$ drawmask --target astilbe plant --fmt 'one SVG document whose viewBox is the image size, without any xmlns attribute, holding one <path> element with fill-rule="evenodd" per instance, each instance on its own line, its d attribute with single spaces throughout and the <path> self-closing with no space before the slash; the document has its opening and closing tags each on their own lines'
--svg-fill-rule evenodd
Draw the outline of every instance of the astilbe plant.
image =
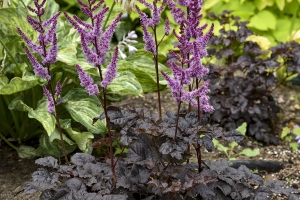
<svg viewBox="0 0 300 200">
<path fill-rule="evenodd" d="M 165 8 L 166 2 L 167 1 L 163 0 L 161 4 L 163 5 L 159 6 L 158 7 L 158 3 L 162 0 L 154 0 L 151 5 L 151 3 L 149 3 L 145 0 L 139 0 L 139 2 L 146 6 L 151 12 L 152 16 L 149 18 L 146 14 L 142 12 L 138 6 L 136 6 L 136 9 L 140 17 L 141 26 L 143 31 L 143 40 L 145 44 L 144 49 L 153 55 L 153 59 L 155 64 L 156 76 L 157 89 L 158 101 L 158 108 L 159 116 L 162 117 L 161 105 L 160 94 L 159 75 L 158 62 L 158 49 L 161 42 L 164 38 L 166 36 L 170 34 L 170 31 L 169 20 L 166 16 L 165 21 L 165 33 L 161 39 L 159 41 L 157 33 L 157 28 L 160 23 L 161 14 L 164 8 Z M 153 33 L 153 37 L 149 30 L 150 29 L 151 29 Z"/>
<path fill-rule="evenodd" d="M 205 129 L 205 115 L 198 116 L 198 112 L 181 113 L 177 110 L 177 114 L 169 111 L 164 115 L 151 114 L 149 109 L 129 107 L 126 111 L 113 106 L 108 106 L 103 114 L 93 120 L 101 120 L 106 118 L 109 127 L 114 127 L 114 138 L 119 137 L 123 146 L 120 154 L 115 158 L 107 162 L 106 158 L 96 158 L 90 154 L 77 153 L 71 159 L 71 165 L 58 165 L 57 160 L 52 157 L 40 158 L 35 163 L 51 169 L 41 168 L 33 173 L 33 181 L 28 183 L 25 192 L 30 193 L 42 191 L 40 199 L 109 199 L 117 200 L 128 199 L 160 200 L 167 199 L 264 199 L 273 194 L 282 194 L 292 199 L 298 199 L 293 189 L 283 188 L 283 182 L 273 181 L 263 182 L 263 178 L 258 174 L 253 174 L 244 165 L 236 169 L 229 167 L 227 161 L 223 160 L 215 162 L 203 161 L 201 157 L 201 148 L 203 147 L 210 152 L 214 149 L 213 138 L 221 138 L 228 141 L 242 142 L 243 135 L 237 131 L 222 132 L 222 128 L 215 126 Z M 186 14 L 180 9 L 184 15 L 181 20 L 182 24 L 180 35 L 173 32 L 179 41 L 180 56 L 172 52 L 182 66 L 178 66 L 175 62 L 170 64 L 174 73 L 174 79 L 163 73 L 171 88 L 173 96 L 180 106 L 182 101 L 186 101 L 205 112 L 209 112 L 213 110 L 208 101 L 208 81 L 193 91 L 184 91 L 183 84 L 191 84 L 193 78 L 202 78 L 208 71 L 199 60 L 206 55 L 205 47 L 213 29 L 203 36 L 202 32 L 203 27 L 188 27 L 187 19 L 196 21 L 199 17 L 198 13 Z M 189 5 L 186 1 L 183 5 L 192 11 L 200 12 L 202 1 L 193 0 Z M 89 76 L 79 69 L 79 76 L 82 76 L 81 80 L 84 87 L 94 85 Z M 191 163 L 187 162 L 192 155 L 188 146 L 194 146 L 197 153 L 197 163 Z M 175 2 L 168 0 L 169 9 L 175 9 Z M 108 68 L 114 69 L 116 61 L 114 57 Z M 102 142 L 107 143 L 111 138 L 98 141 L 100 147 Z M 187 40 L 190 36 L 195 37 L 194 41 Z M 181 67 L 189 63 L 189 68 L 185 69 Z M 106 73 L 107 77 L 115 75 Z M 198 9 L 192 10 L 198 4 Z M 127 147 L 127 154 L 123 153 Z M 192 35 L 194 29 L 196 34 Z"/>
<path fill-rule="evenodd" d="M 80 18 L 75 15 L 71 18 L 66 12 L 64 13 L 69 22 L 73 25 L 80 35 L 81 41 L 82 50 L 85 55 L 87 62 L 93 64 L 98 70 L 100 78 L 100 85 L 102 88 L 102 92 L 100 96 L 98 85 L 93 83 L 91 76 L 87 73 L 78 65 L 76 65 L 76 69 L 78 72 L 79 77 L 81 86 L 85 88 L 89 95 L 96 95 L 99 99 L 104 110 L 106 118 L 107 133 L 109 140 L 110 155 L 109 155 L 114 181 L 116 182 L 115 166 L 113 162 L 113 151 L 112 142 L 113 144 L 111 129 L 108 116 L 107 109 L 107 99 L 106 88 L 113 80 L 117 75 L 117 69 L 118 49 L 117 45 L 114 51 L 111 61 L 107 67 L 107 70 L 103 77 L 102 66 L 106 61 L 105 57 L 107 52 L 110 48 L 110 41 L 123 13 L 119 14 L 108 27 L 105 31 L 102 31 L 102 23 L 104 19 L 106 12 L 110 9 L 104 4 L 104 0 L 102 0 L 96 3 L 96 0 L 88 0 L 87 4 L 83 3 L 81 0 L 77 0 L 81 7 L 81 11 L 85 14 L 91 19 L 91 23 L 84 22 Z"/>
<path fill-rule="evenodd" d="M 28 15 L 27 18 L 28 23 L 32 26 L 33 29 L 39 33 L 38 38 L 37 36 L 38 43 L 33 42 L 19 27 L 18 31 L 20 35 L 24 40 L 28 46 L 25 47 L 26 54 L 34 69 L 35 75 L 47 81 L 46 85 L 43 86 L 44 95 L 46 96 L 47 100 L 47 106 L 48 112 L 54 115 L 56 122 L 60 135 L 61 143 L 65 160 L 68 164 L 68 159 L 66 153 L 62 132 L 58 115 L 56 111 L 56 106 L 64 100 L 59 98 L 61 91 L 61 86 L 59 82 L 56 83 L 56 91 L 52 87 L 51 78 L 50 65 L 56 62 L 57 52 L 58 51 L 57 42 L 56 30 L 57 26 L 57 20 L 61 13 L 59 12 L 54 15 L 50 18 L 45 21 L 42 21 L 42 17 L 45 13 L 44 6 L 47 0 L 43 0 L 40 4 L 38 0 L 34 0 L 35 9 L 27 5 L 28 10 L 36 14 L 37 19 L 34 18 Z M 34 56 L 30 49 L 37 54 L 42 58 L 42 62 L 39 62 Z"/>
</svg>

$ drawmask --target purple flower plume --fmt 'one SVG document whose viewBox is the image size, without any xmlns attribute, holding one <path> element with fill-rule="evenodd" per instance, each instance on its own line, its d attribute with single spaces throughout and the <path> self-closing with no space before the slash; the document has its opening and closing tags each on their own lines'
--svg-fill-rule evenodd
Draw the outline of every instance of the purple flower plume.
<svg viewBox="0 0 300 200">
<path fill-rule="evenodd" d="M 189 11 L 187 15 L 179 8 L 176 5 L 173 0 L 166 0 L 166 2 L 171 11 L 171 13 L 176 22 L 180 24 L 180 32 L 176 33 L 173 29 L 173 34 L 178 41 L 178 47 L 180 51 L 179 55 L 173 51 L 169 51 L 172 57 L 176 60 L 168 63 L 174 74 L 174 79 L 170 78 L 165 72 L 161 72 L 167 80 L 172 92 L 174 99 L 178 102 L 187 102 L 196 107 L 201 109 L 206 112 L 211 112 L 215 109 L 209 104 L 208 90 L 209 80 L 205 82 L 201 87 L 189 92 L 183 90 L 183 84 L 187 85 L 191 85 L 191 79 L 202 79 L 209 73 L 209 69 L 202 64 L 201 59 L 207 56 L 207 52 L 206 47 L 210 38 L 212 35 L 214 26 L 212 25 L 207 33 L 203 35 L 203 31 L 207 26 L 206 24 L 199 27 L 199 19 L 203 16 L 199 14 L 202 7 L 203 0 L 178 0 L 177 3 L 186 7 Z M 169 23 L 166 18 L 166 28 Z M 187 69 L 184 69 L 184 65 L 188 65 Z M 181 65 L 177 65 L 175 61 L 179 62 Z M 199 106 L 197 99 L 199 99 Z M 195 38 L 192 41 L 191 38 Z"/>
<path fill-rule="evenodd" d="M 165 25 L 164 30 L 165 28 L 165 34 L 168 35 L 170 34 L 171 29 L 170 24 L 170 22 L 167 16 L 165 19 Z"/>
<path fill-rule="evenodd" d="M 107 71 L 105 73 L 105 78 L 102 80 L 101 85 L 104 89 L 108 84 L 110 84 L 115 77 L 116 77 L 117 73 L 117 66 L 118 50 L 118 46 L 116 46 L 113 57 L 112 58 L 110 63 L 107 68 Z"/>
<path fill-rule="evenodd" d="M 52 114 L 53 112 L 54 114 L 54 105 L 55 107 L 54 101 L 50 93 L 47 89 L 45 85 L 43 86 L 42 86 L 45 97 L 46 95 L 47 101 L 47 108 L 48 112 Z"/>
<path fill-rule="evenodd" d="M 104 32 L 102 32 L 102 23 L 106 13 L 110 9 L 104 4 L 99 12 L 95 15 L 93 12 L 100 8 L 104 1 L 102 0 L 95 5 L 95 0 L 89 0 L 88 5 L 84 3 L 80 0 L 77 1 L 81 6 L 81 11 L 91 18 L 92 22 L 91 24 L 83 21 L 79 18 L 77 16 L 73 16 L 73 20 L 67 13 L 64 13 L 68 20 L 78 32 L 80 34 L 81 40 L 82 49 L 88 63 L 92 63 L 96 67 L 98 67 L 106 62 L 105 55 L 106 57 L 106 53 L 110 48 L 110 41 L 121 18 L 122 12 L 118 15 Z"/>
<path fill-rule="evenodd" d="M 155 42 L 151 34 L 148 30 L 149 27 L 153 28 L 152 29 L 160 23 L 160 19 L 161 13 L 163 10 L 165 6 L 166 2 L 165 0 L 163 1 L 161 6 L 159 8 L 157 5 L 160 0 L 154 0 L 152 4 L 149 3 L 144 0 L 138 0 L 143 4 L 148 8 L 149 8 L 152 14 L 152 17 L 150 18 L 144 13 L 143 13 L 137 5 L 136 8 L 137 11 L 140 16 L 141 25 L 143 32 L 143 40 L 145 43 L 145 50 L 153 54 L 153 55 L 157 55 L 157 51 Z M 166 25 L 165 28 L 166 34 L 167 36 L 170 32 L 170 28 L 168 19 L 166 17 L 166 22 L 165 20 Z"/>
<path fill-rule="evenodd" d="M 30 52 L 28 48 L 26 46 L 25 49 L 27 56 L 31 63 L 34 69 L 34 71 L 35 75 L 41 77 L 39 78 L 43 78 L 49 81 L 51 78 L 51 77 L 48 72 L 48 69 L 47 68 L 42 66 Z"/>
<path fill-rule="evenodd" d="M 163 71 L 161 71 L 162 75 L 164 76 L 167 81 L 169 86 L 170 86 L 172 94 L 172 95 L 177 102 L 180 102 L 181 100 L 181 93 L 183 92 L 183 88 L 181 84 L 178 80 L 174 79 L 173 79 L 167 74 Z"/>
<path fill-rule="evenodd" d="M 78 77 L 79 77 L 81 83 L 80 84 L 81 86 L 85 88 L 89 95 L 97 95 L 99 94 L 99 90 L 97 85 L 95 84 L 93 84 L 93 80 L 89 74 L 83 71 L 83 70 L 77 63 L 75 66 L 78 73 Z"/>
<path fill-rule="evenodd" d="M 61 94 L 62 90 L 62 86 L 61 86 L 60 82 L 57 82 L 56 86 L 55 95 L 57 97 Z"/>
</svg>

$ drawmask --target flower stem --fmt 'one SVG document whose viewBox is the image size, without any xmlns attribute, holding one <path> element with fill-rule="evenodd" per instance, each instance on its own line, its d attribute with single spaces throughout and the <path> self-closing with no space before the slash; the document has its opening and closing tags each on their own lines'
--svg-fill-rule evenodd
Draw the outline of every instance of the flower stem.
<svg viewBox="0 0 300 200">
<path fill-rule="evenodd" d="M 50 93 L 53 99 L 55 107 L 54 105 L 54 115 L 56 122 L 57 126 L 60 136 L 61 143 L 64 157 L 66 164 L 69 165 L 69 163 L 66 151 L 65 145 L 64 143 L 62 131 L 58 115 L 57 108 L 57 104 L 55 98 L 54 91 L 52 87 L 51 81 L 49 80 L 48 82 Z M 47 66 L 48 70 L 49 75 L 50 73 L 50 66 Z"/>
<path fill-rule="evenodd" d="M 177 115 L 176 122 L 175 133 L 174 138 L 174 142 L 176 142 L 177 133 L 178 129 L 179 118 L 179 114 L 181 105 L 181 100 L 178 104 Z"/>
<path fill-rule="evenodd" d="M 107 108 L 106 90 L 105 86 L 104 88 L 103 86 L 103 107 L 105 115 L 107 131 L 109 139 L 110 155 L 109 154 L 110 159 L 110 163 L 113 176 L 113 180 L 116 184 L 117 179 L 116 177 L 115 166 L 113 157 L 114 153 L 113 154 L 112 140 L 112 136 L 110 124 L 110 120 L 108 115 Z M 103 79 L 102 70 L 101 71 L 101 66 L 97 66 L 97 67 L 99 71 L 100 77 L 100 81 L 104 80 Z"/>
<path fill-rule="evenodd" d="M 109 12 L 107 16 L 103 25 L 102 29 L 104 32 L 107 23 L 112 12 L 114 8 L 115 4 L 115 0 L 111 1 L 113 2 L 109 10 Z"/>
<path fill-rule="evenodd" d="M 69 161 L 68 160 L 65 146 L 63 138 L 62 131 L 58 115 L 57 110 L 57 106 L 56 102 L 53 87 L 52 89 L 51 78 L 48 82 L 48 84 L 51 96 L 53 100 L 54 104 L 54 115 L 56 122 L 57 126 L 60 136 L 61 143 L 64 157 L 66 164 L 69 165 Z M 44 39 L 42 40 L 41 41 L 41 45 L 43 48 L 43 55 L 45 58 L 47 54 L 46 47 Z M 48 71 L 48 74 L 51 75 L 50 70 L 50 64 L 46 64 L 46 67 Z M 40 24 L 42 24 L 42 20 L 40 15 L 39 14 L 38 18 L 40 22 Z M 38 10 L 39 12 L 39 7 Z"/>
<path fill-rule="evenodd" d="M 158 45 L 159 45 L 157 40 L 156 27 L 155 25 L 153 30 L 154 34 L 155 42 L 156 48 L 155 46 L 156 50 L 156 55 L 153 54 L 153 56 L 155 64 L 156 75 L 157 89 L 158 101 L 158 105 L 159 117 L 162 118 L 161 104 L 160 93 L 159 77 L 158 64 Z"/>
</svg>

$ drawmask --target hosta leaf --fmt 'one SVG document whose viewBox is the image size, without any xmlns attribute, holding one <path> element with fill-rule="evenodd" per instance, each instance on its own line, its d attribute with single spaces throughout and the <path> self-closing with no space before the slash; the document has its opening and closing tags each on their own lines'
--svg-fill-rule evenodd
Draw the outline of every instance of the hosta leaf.
<svg viewBox="0 0 300 200">
<path fill-rule="evenodd" d="M 39 84 L 38 79 L 34 76 L 26 76 L 21 78 L 19 77 L 15 77 L 9 81 L 7 77 L 5 76 L 1 76 L 0 79 L 0 95 L 8 95 L 16 93 L 22 91 L 32 88 L 37 85 Z"/>
<path fill-rule="evenodd" d="M 122 60 L 118 62 L 118 70 L 119 72 L 128 71 L 134 74 L 135 76 L 138 80 L 142 88 L 144 93 L 156 91 L 157 89 L 157 87 L 155 75 L 154 66 L 149 67 L 145 66 L 139 66 L 136 64 L 126 60 Z"/>
<path fill-rule="evenodd" d="M 61 147 L 61 143 L 60 139 L 56 139 L 52 140 L 52 143 L 49 139 L 49 137 L 47 134 L 43 134 L 40 138 L 39 143 L 40 145 L 37 150 L 40 155 L 43 156 L 52 156 L 58 158 L 63 156 L 63 152 Z M 71 145 L 67 142 L 65 142 L 66 152 L 68 154 L 75 150 L 76 148 L 76 146 L 73 142 L 73 145 Z M 55 138 L 58 138 L 59 136 L 59 134 L 57 130 L 58 136 L 58 137 L 56 135 Z M 71 142 L 73 141 L 67 140 Z M 64 138 L 66 138 L 65 135 Z"/>
<path fill-rule="evenodd" d="M 130 72 L 120 72 L 122 73 L 118 73 L 117 77 L 112 81 L 112 83 L 107 86 L 107 90 L 109 97 L 108 95 L 109 100 L 114 101 L 122 100 L 123 98 L 124 97 L 128 95 L 134 95 L 138 96 L 142 95 L 143 92 L 141 84 L 140 84 L 135 76 L 135 75 Z M 119 98 L 114 99 L 114 94 L 118 94 L 116 95 L 121 97 Z"/>
<path fill-rule="evenodd" d="M 16 98 L 10 103 L 8 107 L 11 110 L 25 111 L 23 112 L 27 111 L 28 112 L 33 110 L 32 108 L 27 105 L 22 101 L 21 97 L 18 97 Z"/>
<path fill-rule="evenodd" d="M 61 122 L 61 126 L 67 133 L 70 138 L 74 141 L 75 141 L 78 146 L 79 149 L 83 152 L 88 153 L 91 141 L 94 137 L 92 133 L 88 132 L 82 132 L 74 131 L 71 126 L 71 121 L 70 119 L 66 119 L 64 120 L 60 120 Z"/>
<path fill-rule="evenodd" d="M 30 110 L 28 114 L 29 119 L 30 118 L 34 118 L 36 119 L 42 124 L 48 135 L 49 137 L 55 129 L 56 122 L 54 116 L 48 112 L 47 107 L 47 102 L 45 97 L 38 102 L 38 105 L 36 109 L 34 110 Z"/>
<path fill-rule="evenodd" d="M 77 88 L 70 90 L 66 96 L 64 97 L 66 102 L 62 104 L 68 111 L 74 120 L 80 123 L 85 126 L 88 130 L 90 132 L 95 134 L 104 133 L 106 129 L 105 124 L 105 120 L 98 120 L 96 123 L 92 124 L 93 122 L 93 118 L 98 117 L 101 112 L 102 114 L 103 110 L 98 104 L 100 104 L 99 100 L 94 96 L 89 96 L 85 90 L 81 88 Z"/>
<path fill-rule="evenodd" d="M 36 149 L 30 146 L 21 145 L 20 147 L 19 145 L 17 152 L 18 152 L 18 156 L 23 159 L 26 158 L 31 159 L 29 158 L 33 158 L 39 155 L 38 154 L 38 153 Z"/>
</svg>

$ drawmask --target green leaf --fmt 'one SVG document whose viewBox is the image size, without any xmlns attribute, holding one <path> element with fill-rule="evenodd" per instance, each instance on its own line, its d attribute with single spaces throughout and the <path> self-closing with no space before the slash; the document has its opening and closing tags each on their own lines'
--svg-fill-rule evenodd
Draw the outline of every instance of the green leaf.
<svg viewBox="0 0 300 200">
<path fill-rule="evenodd" d="M 291 130 L 290 128 L 286 127 L 283 128 L 280 138 L 281 136 L 282 140 L 284 138 L 289 134 L 290 134 Z"/>
<path fill-rule="evenodd" d="M 5 76 L 1 76 L 0 79 L 0 95 L 8 95 L 16 93 L 22 91 L 32 88 L 37 85 L 39 84 L 38 79 L 34 76 L 25 76 L 22 78 L 18 77 L 14 77 L 8 84 L 9 79 Z"/>
<path fill-rule="evenodd" d="M 134 74 L 137 79 L 142 87 L 144 93 L 152 92 L 157 91 L 157 86 L 156 77 L 155 66 L 153 60 L 145 55 L 141 53 L 140 54 L 129 56 L 126 60 L 122 60 L 118 62 L 118 71 L 120 72 L 124 71 L 128 71 Z M 160 87 L 161 91 L 167 87 L 167 83 L 163 76 L 159 73 Z M 169 74 L 171 74 L 171 73 L 170 69 L 161 64 L 159 64 L 159 72 L 162 70 Z"/>
<path fill-rule="evenodd" d="M 279 8 L 280 11 L 284 11 L 283 10 L 285 6 L 285 0 L 275 0 L 276 3 L 278 8 Z"/>
<path fill-rule="evenodd" d="M 142 86 L 141 85 L 135 76 L 135 75 L 130 72 L 126 71 L 118 73 L 117 77 L 112 81 L 112 83 L 107 86 L 107 91 L 110 96 L 108 97 L 110 101 L 118 101 L 122 100 L 125 96 L 130 95 L 132 95 L 141 96 L 143 92 Z M 116 94 L 121 98 L 114 99 L 114 94 Z"/>
<path fill-rule="evenodd" d="M 295 135 L 300 136 L 300 127 L 297 127 L 292 130 L 292 131 Z"/>
<path fill-rule="evenodd" d="M 245 122 L 241 124 L 236 130 L 240 132 L 245 136 L 247 129 L 247 123 Z"/>
<path fill-rule="evenodd" d="M 203 9 L 207 10 L 213 7 L 214 5 L 215 7 L 215 3 L 216 4 L 220 1 L 218 0 L 207 0 L 205 1 L 204 2 Z"/>
<path fill-rule="evenodd" d="M 23 102 L 20 96 L 16 98 L 9 104 L 8 108 L 11 110 L 16 110 L 26 112 L 28 112 L 34 110 Z"/>
<path fill-rule="evenodd" d="M 214 139 L 212 141 L 214 145 L 218 150 L 224 152 L 227 156 L 228 154 L 227 155 L 228 150 L 228 147 L 223 146 L 218 140 Z"/>
<path fill-rule="evenodd" d="M 299 147 L 299 144 L 297 142 L 293 142 L 289 144 L 290 148 L 295 152 L 297 152 Z"/>
<path fill-rule="evenodd" d="M 47 107 L 47 102 L 45 97 L 43 97 L 38 103 L 38 105 L 36 109 L 34 110 L 30 110 L 28 114 L 28 117 L 37 119 L 42 125 L 46 131 L 49 136 L 53 133 L 55 129 L 56 123 L 54 116 L 48 112 Z"/>
<path fill-rule="evenodd" d="M 103 109 L 99 106 L 98 106 L 100 103 L 96 96 L 89 96 L 85 90 L 81 88 L 75 88 L 71 90 L 70 90 L 66 96 L 64 97 L 65 101 L 62 105 L 66 108 L 74 120 L 80 123 L 85 126 L 88 130 L 90 132 L 94 134 L 98 134 L 103 133 L 106 131 L 105 120 L 97 121 L 93 126 L 93 118 L 98 117 L 103 111 Z"/>
<path fill-rule="evenodd" d="M 61 147 L 61 143 L 60 139 L 53 139 L 51 143 L 49 136 L 47 134 L 43 134 L 40 138 L 39 143 L 40 145 L 37 150 L 40 156 L 52 156 L 58 158 L 63 156 L 63 152 Z M 71 145 L 66 142 L 65 145 L 66 149 L 66 153 L 68 154 L 72 152 L 76 149 L 77 146 L 73 143 L 73 145 Z M 53 138 L 59 138 L 59 134 L 58 131 L 54 131 L 55 134 Z M 58 132 L 58 137 L 57 135 Z"/>
<path fill-rule="evenodd" d="M 28 159 L 33 158 L 39 155 L 38 154 L 38 153 L 36 149 L 30 146 L 21 145 L 20 147 L 19 145 L 17 152 L 19 157 L 23 159 L 26 158 Z"/>
<path fill-rule="evenodd" d="M 66 131 L 68 135 L 77 145 L 79 149 L 83 152 L 88 153 L 89 150 L 91 145 L 91 142 L 94 137 L 94 136 L 92 133 L 88 132 L 82 132 L 74 131 L 71 126 L 71 120 L 69 119 L 63 119 L 65 120 L 60 120 L 61 124 L 61 127 Z"/>
<path fill-rule="evenodd" d="M 250 27 L 255 28 L 259 30 L 266 31 L 270 29 L 273 30 L 276 28 L 276 18 L 274 15 L 274 14 L 267 10 L 262 10 L 264 11 L 261 11 L 255 15 L 250 19 L 250 23 L 247 25 Z"/>
<path fill-rule="evenodd" d="M 249 157 L 254 157 L 260 154 L 260 150 L 259 149 L 255 149 L 253 150 L 249 148 L 247 148 L 243 150 L 238 154 L 243 155 L 245 155 Z"/>
<path fill-rule="evenodd" d="M 229 149 L 233 150 L 237 145 L 238 147 L 238 143 L 236 142 L 230 142 L 229 145 Z"/>
<path fill-rule="evenodd" d="M 254 2 L 256 6 L 258 9 L 258 10 L 262 10 L 266 7 L 268 6 L 272 6 L 274 4 L 274 0 L 255 0 Z"/>
</svg>

